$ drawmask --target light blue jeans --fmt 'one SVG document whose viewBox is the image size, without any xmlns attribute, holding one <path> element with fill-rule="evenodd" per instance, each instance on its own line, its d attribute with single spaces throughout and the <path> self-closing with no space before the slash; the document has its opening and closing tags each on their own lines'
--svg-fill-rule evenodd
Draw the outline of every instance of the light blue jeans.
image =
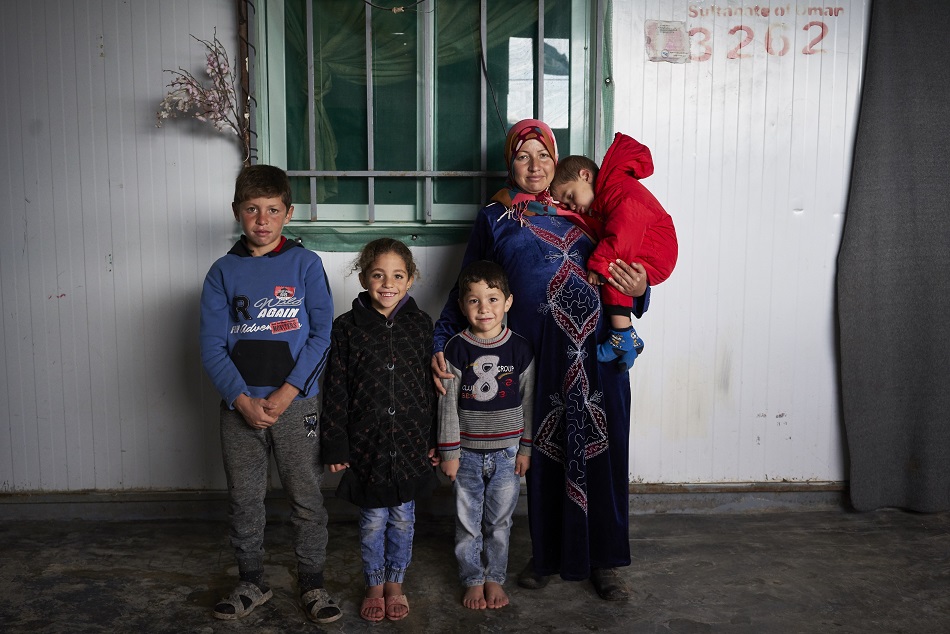
<svg viewBox="0 0 950 634">
<path fill-rule="evenodd" d="M 414 532 L 415 510 L 414 501 L 409 501 L 399 506 L 386 508 L 361 508 L 359 522 L 362 556 L 366 586 L 378 586 L 385 582 L 402 583 L 411 558 Z"/>
<path fill-rule="evenodd" d="M 456 554 L 461 582 L 464 587 L 482 585 L 487 581 L 503 584 L 506 578 L 510 530 L 513 523 L 512 517 L 519 498 L 521 478 L 515 472 L 515 462 L 518 446 L 513 446 L 499 451 L 481 452 L 462 449 L 459 467 L 454 485 L 457 505 L 456 538 Z"/>
</svg>

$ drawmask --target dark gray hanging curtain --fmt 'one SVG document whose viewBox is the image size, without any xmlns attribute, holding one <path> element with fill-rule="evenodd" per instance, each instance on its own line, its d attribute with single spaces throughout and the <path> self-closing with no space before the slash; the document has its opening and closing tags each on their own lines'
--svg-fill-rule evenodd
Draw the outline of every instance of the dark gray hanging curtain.
<svg viewBox="0 0 950 634">
<path fill-rule="evenodd" d="M 851 466 L 850 489 L 852 505 L 859 510 L 895 507 L 928 512 L 950 509 L 950 79 L 950 3 L 927 0 L 872 0 L 868 50 L 849 201 L 838 263 L 837 279 L 842 403 Z"/>
</svg>

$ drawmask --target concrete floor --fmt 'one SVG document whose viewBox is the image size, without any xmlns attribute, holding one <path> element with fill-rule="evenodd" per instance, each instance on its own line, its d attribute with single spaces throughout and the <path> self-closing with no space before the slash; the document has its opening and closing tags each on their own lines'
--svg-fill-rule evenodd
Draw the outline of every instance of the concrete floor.
<svg viewBox="0 0 950 634">
<path fill-rule="evenodd" d="M 455 577 L 452 520 L 443 515 L 418 521 L 414 557 L 405 586 L 412 611 L 403 622 L 371 625 L 356 614 L 363 589 L 356 527 L 351 520 L 332 521 L 326 585 L 343 606 L 344 619 L 321 629 L 330 632 L 406 631 L 418 632 L 950 632 L 950 513 L 923 515 L 890 510 L 864 514 L 825 510 L 808 512 L 643 515 L 632 518 L 630 539 L 635 563 L 623 572 L 633 593 L 629 601 L 611 604 L 598 599 L 588 582 L 552 581 L 546 589 L 533 591 L 518 588 L 513 578 L 528 557 L 526 518 L 517 516 L 513 535 L 508 590 L 512 604 L 501 610 L 471 611 L 462 607 Z M 308 622 L 296 601 L 289 524 L 279 521 L 268 524 L 266 572 L 275 597 L 241 622 L 216 621 L 209 613 L 215 601 L 230 591 L 236 571 L 222 521 L 6 521 L 0 524 L 0 632 L 310 632 L 322 630 Z"/>
</svg>

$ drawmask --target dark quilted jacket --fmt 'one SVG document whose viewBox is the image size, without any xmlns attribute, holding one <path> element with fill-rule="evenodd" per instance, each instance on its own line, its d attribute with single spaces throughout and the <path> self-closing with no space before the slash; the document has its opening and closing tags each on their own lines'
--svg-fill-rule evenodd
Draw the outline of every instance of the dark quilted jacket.
<svg viewBox="0 0 950 634">
<path fill-rule="evenodd" d="M 323 410 L 321 418 L 322 460 L 324 464 L 348 463 L 336 495 L 362 507 L 373 508 L 396 506 L 430 493 L 439 484 L 426 453 L 435 446 L 435 396 L 429 368 L 434 330 L 431 318 L 418 308 L 412 297 L 388 319 L 372 308 L 366 292 L 353 301 L 353 309 L 334 320 L 331 338 L 330 357 L 325 376 Z"/>
</svg>

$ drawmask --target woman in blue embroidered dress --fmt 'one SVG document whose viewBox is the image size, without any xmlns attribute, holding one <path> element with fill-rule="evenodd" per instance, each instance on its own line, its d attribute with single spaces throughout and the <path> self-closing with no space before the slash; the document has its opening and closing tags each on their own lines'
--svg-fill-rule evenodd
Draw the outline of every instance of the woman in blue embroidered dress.
<svg viewBox="0 0 950 634">
<path fill-rule="evenodd" d="M 565 580 L 581 580 L 590 577 L 599 595 L 610 601 L 627 597 L 615 568 L 630 565 L 628 526 L 628 468 L 630 405 L 629 375 L 614 364 L 598 363 L 595 345 L 606 337 L 608 323 L 603 319 L 598 289 L 587 282 L 585 264 L 594 246 L 592 239 L 559 213 L 548 191 L 557 160 L 556 139 L 544 122 L 528 119 L 513 125 L 506 138 L 505 157 L 509 172 L 508 183 L 476 217 L 462 265 L 484 258 L 504 266 L 515 301 L 508 315 L 509 327 L 532 342 L 537 363 L 534 415 L 534 449 L 527 479 L 532 558 L 518 580 L 523 587 L 540 588 L 547 584 L 547 575 L 558 574 Z M 454 287 L 436 324 L 432 368 L 437 389 L 441 390 L 440 378 L 448 378 L 441 352 L 447 340 L 463 328 L 466 323 L 457 303 L 458 290 Z M 608 283 L 636 298 L 633 311 L 638 317 L 646 308 L 649 296 L 644 269 L 617 261 Z"/>
</svg>

